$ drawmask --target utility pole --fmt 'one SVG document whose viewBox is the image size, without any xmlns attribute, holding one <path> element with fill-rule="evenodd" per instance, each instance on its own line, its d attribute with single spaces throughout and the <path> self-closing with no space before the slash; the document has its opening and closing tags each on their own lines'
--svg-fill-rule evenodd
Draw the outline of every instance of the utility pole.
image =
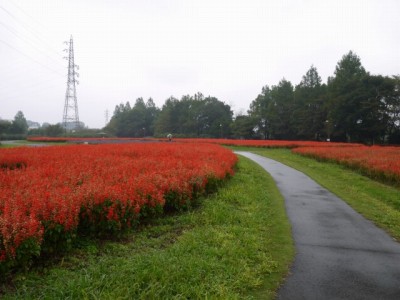
<svg viewBox="0 0 400 300">
<path fill-rule="evenodd" d="M 71 34 L 70 42 L 63 42 L 68 45 L 69 45 L 69 49 L 64 49 L 64 51 L 69 53 L 68 57 L 63 58 L 68 60 L 68 68 L 67 87 L 65 95 L 65 101 L 63 117 L 63 126 L 66 133 L 68 129 L 69 130 L 74 130 L 78 129 L 80 125 L 79 120 L 78 108 L 77 101 L 76 86 L 80 82 L 75 78 L 79 77 L 79 73 L 77 73 L 75 69 L 79 70 L 79 66 L 74 64 L 74 54 L 73 39 Z"/>
</svg>

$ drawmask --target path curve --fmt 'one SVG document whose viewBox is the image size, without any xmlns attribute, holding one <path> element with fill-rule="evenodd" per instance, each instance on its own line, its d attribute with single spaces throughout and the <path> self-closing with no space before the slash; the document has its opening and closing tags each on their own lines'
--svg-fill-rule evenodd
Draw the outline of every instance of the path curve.
<svg viewBox="0 0 400 300">
<path fill-rule="evenodd" d="M 292 232 L 295 243 L 296 253 L 295 259 L 288 277 L 278 293 L 278 299 L 396 299 L 400 299 L 400 244 L 396 242 L 385 232 L 353 210 L 349 205 L 302 173 L 276 161 L 248 152 L 235 152 L 249 158 L 260 165 L 271 174 L 284 198 L 288 216 L 292 226 Z"/>
</svg>

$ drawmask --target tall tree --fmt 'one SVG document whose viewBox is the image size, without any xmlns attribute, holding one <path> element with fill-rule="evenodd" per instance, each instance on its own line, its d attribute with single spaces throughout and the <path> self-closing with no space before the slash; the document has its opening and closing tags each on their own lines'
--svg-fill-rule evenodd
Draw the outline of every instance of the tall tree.
<svg viewBox="0 0 400 300">
<path fill-rule="evenodd" d="M 351 50 L 348 54 L 344 55 L 337 65 L 335 71 L 335 76 L 329 79 L 328 86 L 329 90 L 330 102 L 328 116 L 328 121 L 332 129 L 332 135 L 335 139 L 343 141 L 353 141 L 358 134 L 358 125 L 360 118 L 359 113 L 362 101 L 365 99 L 364 90 L 365 87 L 363 83 L 364 78 L 368 75 L 361 63 L 360 58 L 354 53 Z"/>
<path fill-rule="evenodd" d="M 264 139 L 293 139 L 295 135 L 293 116 L 294 110 L 294 89 L 291 83 L 285 79 L 282 79 L 278 85 L 270 87 L 267 85 L 262 88 L 262 93 L 258 95 L 256 99 L 252 101 L 248 112 L 254 123 L 254 132 Z"/>
<path fill-rule="evenodd" d="M 363 79 L 364 91 L 364 96 L 359 111 L 359 118 L 357 122 L 358 138 L 363 142 L 373 144 L 377 142 L 381 143 L 386 141 L 386 138 L 390 136 L 395 128 L 400 126 L 399 122 L 400 104 L 400 100 L 399 93 L 396 89 L 396 82 L 395 78 L 385 77 L 378 75 L 368 75 Z"/>
<path fill-rule="evenodd" d="M 109 123 L 106 127 L 105 130 L 119 137 L 139 137 L 150 136 L 154 134 L 154 124 L 158 114 L 158 109 L 151 98 L 145 103 L 143 98 L 138 98 L 132 108 L 129 103 L 117 105 L 114 111 L 114 114 Z"/>
<path fill-rule="evenodd" d="M 247 115 L 237 115 L 234 120 L 231 126 L 232 130 L 232 136 L 233 138 L 242 139 L 252 139 L 256 138 L 254 128 L 255 130 L 255 122 L 253 118 L 251 116 Z"/>
<path fill-rule="evenodd" d="M 144 101 L 143 98 L 137 98 L 134 105 L 129 111 L 126 115 L 127 129 L 129 133 L 129 136 L 134 137 L 144 137 L 146 134 L 146 124 L 145 120 L 146 114 L 146 106 Z"/>
<path fill-rule="evenodd" d="M 156 106 L 152 98 L 149 98 L 146 103 L 145 121 L 146 135 L 152 136 L 154 135 L 154 131 L 155 123 L 158 117 L 160 110 Z"/>
<path fill-rule="evenodd" d="M 0 118 L 0 135 L 7 134 L 9 131 L 12 125 L 12 123 L 11 122 L 6 120 L 1 120 Z"/>
<path fill-rule="evenodd" d="M 157 135 L 165 135 L 169 133 L 176 135 L 189 137 L 225 137 L 230 135 L 230 125 L 232 121 L 232 113 L 230 106 L 220 101 L 214 97 L 204 97 L 200 92 L 193 96 L 185 95 L 179 100 L 173 98 L 167 99 L 160 113 L 156 124 L 155 131 Z"/>
<path fill-rule="evenodd" d="M 327 116 L 325 101 L 326 95 L 326 85 L 322 84 L 322 80 L 314 66 L 311 67 L 303 77 L 301 82 L 295 88 L 293 121 L 296 134 L 296 138 L 310 140 L 314 139 L 319 140 L 324 135 L 325 123 Z"/>
<path fill-rule="evenodd" d="M 11 133 L 16 134 L 26 134 L 28 129 L 28 126 L 27 121 L 22 111 L 18 111 L 13 120 L 12 123 L 10 130 Z"/>
<path fill-rule="evenodd" d="M 295 134 L 293 117 L 294 107 L 294 90 L 293 86 L 290 81 L 285 80 L 287 79 L 282 79 L 277 86 L 272 86 L 271 91 L 271 96 L 272 100 L 269 104 L 267 110 L 267 119 L 269 120 L 270 124 L 272 138 L 277 139 L 291 139 L 295 138 Z"/>
<path fill-rule="evenodd" d="M 388 138 L 388 142 L 396 144 L 400 144 L 400 76 L 394 76 L 390 79 L 394 85 L 392 97 L 387 97 L 389 98 L 384 100 L 386 101 L 387 112 L 389 116 L 388 128 L 387 132 Z"/>
<path fill-rule="evenodd" d="M 166 100 L 161 110 L 155 123 L 155 135 L 161 136 L 165 136 L 171 133 L 175 133 L 178 120 L 178 115 L 175 113 L 177 109 L 176 108 L 180 101 L 172 96 Z"/>
<path fill-rule="evenodd" d="M 263 139 L 269 139 L 271 134 L 271 129 L 270 127 L 271 123 L 269 119 L 268 108 L 271 108 L 270 105 L 272 102 L 271 90 L 268 85 L 267 85 L 262 88 L 262 92 L 258 95 L 256 99 L 251 102 L 250 107 L 248 111 L 249 115 L 254 123 L 253 127 L 256 133 Z"/>
</svg>

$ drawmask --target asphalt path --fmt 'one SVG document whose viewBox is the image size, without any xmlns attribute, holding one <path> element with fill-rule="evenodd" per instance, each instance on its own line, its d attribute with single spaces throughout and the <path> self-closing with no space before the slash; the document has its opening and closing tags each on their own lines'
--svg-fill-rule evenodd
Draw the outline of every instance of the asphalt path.
<svg viewBox="0 0 400 300">
<path fill-rule="evenodd" d="M 235 152 L 254 161 L 263 167 L 272 176 L 285 200 L 287 214 L 291 223 L 296 252 L 295 259 L 288 277 L 278 292 L 278 299 L 400 299 L 400 244 L 395 241 L 385 232 L 363 217 L 339 198 L 302 173 L 276 161 L 248 152 Z"/>
</svg>

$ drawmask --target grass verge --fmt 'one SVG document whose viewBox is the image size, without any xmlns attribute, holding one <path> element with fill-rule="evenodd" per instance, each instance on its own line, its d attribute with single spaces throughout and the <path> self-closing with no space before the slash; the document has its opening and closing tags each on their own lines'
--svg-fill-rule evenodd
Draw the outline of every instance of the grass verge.
<svg viewBox="0 0 400 300">
<path fill-rule="evenodd" d="M 312 178 L 317 182 L 337 195 L 365 217 L 386 231 L 394 238 L 400 241 L 400 189 L 380 183 L 336 163 L 324 162 L 318 162 L 317 160 L 294 154 L 289 149 L 250 149 L 245 150 L 277 160 L 306 174 Z"/>
<path fill-rule="evenodd" d="M 3 148 L 11 148 L 25 146 L 41 146 L 60 145 L 65 144 L 65 143 L 45 142 L 33 142 L 25 140 L 14 140 L 12 141 L 0 141 L 0 149 Z"/>
<path fill-rule="evenodd" d="M 0 149 L 3 148 L 7 148 L 18 147 L 16 145 L 3 143 L 0 142 Z"/>
<path fill-rule="evenodd" d="M 30 299 L 34 298 L 53 299 L 194 299 L 202 298 L 235 299 L 273 298 L 277 288 L 287 272 L 294 254 L 294 249 L 283 201 L 271 177 L 259 166 L 245 158 L 240 158 L 236 175 L 231 179 L 215 194 L 203 200 L 200 207 L 184 213 L 172 215 L 160 218 L 134 232 L 130 233 L 121 241 L 89 241 L 59 262 L 50 266 L 37 268 L 27 273 L 15 275 L 13 282 L 3 287 L 4 294 L 0 295 L 5 299 Z"/>
</svg>

